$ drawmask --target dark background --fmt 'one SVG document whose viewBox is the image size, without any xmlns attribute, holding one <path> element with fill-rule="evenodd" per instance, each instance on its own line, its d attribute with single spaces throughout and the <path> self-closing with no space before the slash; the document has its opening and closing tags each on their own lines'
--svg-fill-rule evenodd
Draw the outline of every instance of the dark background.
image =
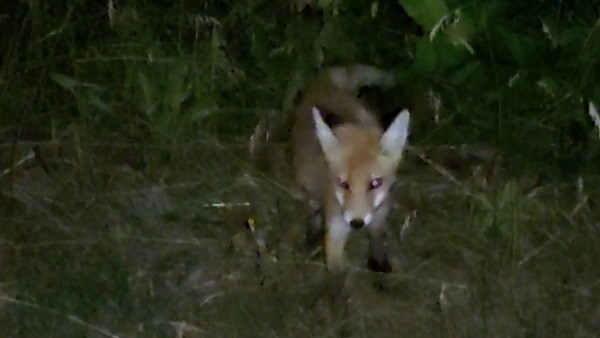
<svg viewBox="0 0 600 338">
<path fill-rule="evenodd" d="M 252 336 L 481 336 L 592 336 L 598 331 L 599 295 L 597 196 L 600 129 L 589 116 L 590 104 L 600 102 L 600 4 L 594 1 L 426 0 L 373 1 L 257 0 L 225 1 L 30 1 L 4 1 L 0 6 L 0 280 L 0 334 L 8 337 L 59 336 Z M 330 65 L 359 63 L 371 64 L 393 73 L 398 85 L 392 88 L 366 88 L 364 94 L 387 114 L 408 106 L 412 114 L 410 143 L 416 148 L 407 155 L 395 193 L 400 199 L 389 220 L 394 272 L 385 278 L 364 269 L 365 236 L 355 236 L 348 248 L 352 270 L 345 278 L 348 301 L 330 301 L 323 289 L 324 269 L 320 250 L 303 248 L 303 227 L 306 215 L 292 180 L 289 152 L 290 113 L 299 95 L 317 70 Z M 244 226 L 250 218 L 257 225 L 254 233 Z"/>
</svg>

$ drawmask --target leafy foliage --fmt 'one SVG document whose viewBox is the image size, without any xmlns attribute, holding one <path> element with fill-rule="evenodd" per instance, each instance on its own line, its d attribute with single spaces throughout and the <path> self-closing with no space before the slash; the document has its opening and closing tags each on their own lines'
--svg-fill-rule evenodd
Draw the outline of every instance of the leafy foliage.
<svg viewBox="0 0 600 338">
<path fill-rule="evenodd" d="M 598 205 L 599 131 L 588 115 L 590 101 L 600 107 L 600 5 L 594 1 L 427 0 L 369 1 L 314 0 L 96 1 L 71 0 L 53 1 L 5 1 L 0 4 L 0 29 L 7 38 L 0 40 L 0 306 L 0 326 L 14 336 L 198 336 L 290 336 L 335 335 L 347 328 L 366 337 L 372 332 L 405 336 L 561 336 L 594 335 L 598 330 Z M 401 182 L 402 209 L 391 213 L 391 244 L 396 271 L 384 279 L 356 267 L 347 276 L 353 297 L 344 310 L 320 296 L 323 268 L 313 255 L 294 247 L 300 241 L 296 225 L 304 222 L 292 183 L 287 150 L 290 110 L 315 71 L 329 65 L 359 62 L 390 70 L 398 83 L 394 88 L 363 90 L 386 113 L 407 106 L 411 109 L 411 142 L 418 149 L 443 149 L 447 146 L 477 145 L 501 154 L 503 168 L 486 176 L 484 169 L 457 179 L 424 160 L 414 164 L 407 159 Z M 264 134 L 270 135 L 263 156 L 252 157 L 246 149 Z M 251 232 L 240 226 L 250 215 L 257 225 Z M 348 253 L 354 267 L 360 266 L 359 255 Z M 452 155 L 453 162 L 468 162 L 464 157 Z"/>
<path fill-rule="evenodd" d="M 411 105 L 417 118 L 412 142 L 428 144 L 488 143 L 501 149 L 513 169 L 539 169 L 551 175 L 583 170 L 597 162 L 596 143 L 585 108 L 587 100 L 600 101 L 598 83 L 600 38 L 596 4 L 590 3 L 555 4 L 545 1 L 522 3 L 500 0 L 482 2 L 440 0 L 384 2 L 295 1 L 290 3 L 265 1 L 149 3 L 141 1 L 108 1 L 109 8 L 73 0 L 51 5 L 35 1 L 22 4 L 2 21 L 3 30 L 20 34 L 18 39 L 3 44 L 8 61 L 4 67 L 2 103 L 8 108 L 2 123 L 43 139 L 47 134 L 63 131 L 75 123 L 97 137 L 149 137 L 163 142 L 208 137 L 227 139 L 234 135 L 246 135 L 257 121 L 265 118 L 281 121 L 285 111 L 275 113 L 283 107 L 289 108 L 293 96 L 316 68 L 331 64 L 364 62 L 395 70 L 400 86 L 386 96 L 395 105 Z M 431 110 L 414 108 L 416 99 L 426 101 L 430 90 L 440 96 L 443 110 L 437 112 L 436 125 L 431 122 Z M 242 124 L 233 126 L 232 118 Z"/>
</svg>

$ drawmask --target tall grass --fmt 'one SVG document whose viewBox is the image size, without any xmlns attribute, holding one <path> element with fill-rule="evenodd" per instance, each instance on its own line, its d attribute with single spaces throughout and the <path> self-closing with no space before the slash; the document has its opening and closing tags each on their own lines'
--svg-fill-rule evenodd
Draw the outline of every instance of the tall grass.
<svg viewBox="0 0 600 338">
<path fill-rule="evenodd" d="M 122 1 L 92 2 L 69 0 L 58 2 L 31 1 L 0 5 L 1 50 L 0 89 L 0 326 L 4 335 L 12 337 L 251 336 L 470 336 L 593 336 L 598 330 L 598 176 L 598 133 L 588 114 L 588 102 L 600 102 L 598 53 L 600 46 L 598 6 L 591 2 L 568 3 L 440 0 L 384 2 L 300 1 Z M 395 194 L 400 198 L 391 216 L 389 234 L 394 272 L 384 276 L 366 271 L 364 235 L 353 236 L 348 248 L 350 270 L 341 280 L 328 281 L 319 248 L 306 248 L 302 239 L 307 215 L 292 182 L 288 142 L 289 111 L 314 71 L 329 64 L 366 62 L 392 71 L 398 87 L 364 92 L 387 112 L 408 105 L 413 114 L 411 141 L 416 150 L 407 156 Z M 342 293 L 333 299 L 329 282 Z"/>
</svg>

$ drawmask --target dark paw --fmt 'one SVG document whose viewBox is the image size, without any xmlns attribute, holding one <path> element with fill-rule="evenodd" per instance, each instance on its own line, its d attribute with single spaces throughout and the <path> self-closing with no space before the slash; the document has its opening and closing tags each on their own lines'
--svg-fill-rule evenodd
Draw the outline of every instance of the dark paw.
<svg viewBox="0 0 600 338">
<path fill-rule="evenodd" d="M 309 228 L 306 233 L 305 242 L 307 246 L 313 246 L 321 243 L 324 237 L 324 230 L 322 229 L 317 229 Z"/>
<path fill-rule="evenodd" d="M 324 237 L 325 232 L 323 226 L 321 209 L 315 209 L 309 218 L 307 227 L 306 231 L 306 235 L 305 239 L 308 246 L 313 246 L 321 243 Z"/>
<path fill-rule="evenodd" d="M 388 273 L 392 271 L 392 268 L 386 256 L 383 260 L 379 261 L 373 258 L 369 258 L 368 261 L 368 268 L 372 271 L 377 272 Z"/>
</svg>

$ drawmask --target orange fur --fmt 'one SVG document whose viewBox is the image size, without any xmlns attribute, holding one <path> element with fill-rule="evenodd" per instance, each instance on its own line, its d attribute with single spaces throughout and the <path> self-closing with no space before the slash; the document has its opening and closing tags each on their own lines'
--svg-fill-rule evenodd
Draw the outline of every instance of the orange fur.
<svg viewBox="0 0 600 338">
<path fill-rule="evenodd" d="M 304 97 L 296 109 L 293 133 L 296 179 L 313 205 L 319 205 L 324 209 L 326 258 L 328 267 L 334 271 L 343 268 L 343 252 L 346 240 L 352 228 L 368 227 L 371 233 L 372 243 L 371 258 L 375 260 L 382 272 L 388 270 L 387 253 L 382 248 L 381 238 L 389 206 L 389 190 L 395 179 L 395 170 L 401 159 L 408 132 L 409 113 L 405 111 L 398 115 L 385 133 L 378 124 L 376 115 L 357 97 L 356 91 L 361 82 L 378 82 L 386 78 L 384 73 L 372 67 L 360 65 L 351 67 L 335 67 L 322 72 L 307 90 Z M 325 118 L 338 122 L 335 126 L 327 126 Z"/>
</svg>

